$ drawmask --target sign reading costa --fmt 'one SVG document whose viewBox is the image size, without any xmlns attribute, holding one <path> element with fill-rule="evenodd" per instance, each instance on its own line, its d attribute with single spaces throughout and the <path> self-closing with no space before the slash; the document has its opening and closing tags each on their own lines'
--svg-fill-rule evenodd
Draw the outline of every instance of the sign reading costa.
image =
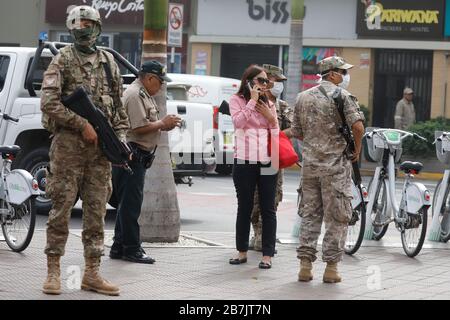
<svg viewBox="0 0 450 320">
<path fill-rule="evenodd" d="M 142 25 L 143 21 L 144 0 L 46 0 L 46 22 L 51 23 L 64 23 L 67 16 L 67 12 L 74 6 L 81 5 L 89 5 L 99 10 L 104 24 Z M 171 0 L 174 2 L 184 4 L 186 7 L 187 13 L 183 20 L 184 26 L 187 26 L 188 16 L 191 0 Z"/>
<path fill-rule="evenodd" d="M 357 32 L 359 37 L 398 38 L 417 38 L 434 40 L 443 38 L 443 31 L 445 15 L 445 10 L 444 1 L 410 0 L 359 0 L 357 16 Z"/>
</svg>

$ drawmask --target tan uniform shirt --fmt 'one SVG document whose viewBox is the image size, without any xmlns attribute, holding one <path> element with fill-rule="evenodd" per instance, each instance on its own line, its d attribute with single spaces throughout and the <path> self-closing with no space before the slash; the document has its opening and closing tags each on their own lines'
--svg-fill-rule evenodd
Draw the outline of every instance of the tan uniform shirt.
<svg viewBox="0 0 450 320">
<path fill-rule="evenodd" d="M 128 131 L 127 136 L 127 141 L 136 143 L 143 149 L 147 151 L 153 151 L 154 147 L 158 144 L 160 137 L 160 130 L 144 134 L 138 134 L 132 131 L 133 130 L 147 125 L 152 122 L 159 120 L 159 112 L 154 98 L 150 96 L 145 88 L 139 79 L 136 79 L 125 91 L 122 100 L 127 112 L 130 124 L 131 130 Z"/>
<path fill-rule="evenodd" d="M 407 100 L 403 98 L 397 103 L 396 107 L 395 118 L 394 117 L 395 123 L 395 127 L 396 129 L 405 130 L 410 126 L 415 123 L 416 119 L 414 104 L 412 102 L 408 102 Z"/>
</svg>

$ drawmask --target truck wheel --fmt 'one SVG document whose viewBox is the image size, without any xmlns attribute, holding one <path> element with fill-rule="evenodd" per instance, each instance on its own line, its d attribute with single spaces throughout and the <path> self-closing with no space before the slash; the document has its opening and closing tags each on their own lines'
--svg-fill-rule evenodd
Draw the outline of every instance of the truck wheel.
<svg viewBox="0 0 450 320">
<path fill-rule="evenodd" d="M 45 192 L 46 178 L 46 170 L 48 166 L 49 160 L 48 152 L 49 152 L 48 148 L 44 147 L 32 151 L 23 158 L 19 166 L 19 167 L 24 169 L 30 172 L 35 179 L 37 180 L 40 190 Z M 44 195 L 37 197 L 35 202 L 37 213 L 42 214 L 48 214 L 51 208 L 51 200 Z"/>
<path fill-rule="evenodd" d="M 231 174 L 232 172 L 232 165 L 217 165 L 215 170 L 218 174 L 222 175 L 226 175 L 226 176 Z"/>
</svg>

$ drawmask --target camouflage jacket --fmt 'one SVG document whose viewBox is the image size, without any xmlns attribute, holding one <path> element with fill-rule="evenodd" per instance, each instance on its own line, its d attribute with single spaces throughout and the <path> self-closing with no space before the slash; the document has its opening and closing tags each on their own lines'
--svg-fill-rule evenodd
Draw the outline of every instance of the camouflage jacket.
<svg viewBox="0 0 450 320">
<path fill-rule="evenodd" d="M 88 57 L 80 53 L 71 45 L 61 49 L 59 54 L 54 57 L 43 77 L 41 101 L 42 119 L 43 126 L 52 133 L 56 133 L 63 128 L 77 132 L 81 132 L 88 121 L 67 109 L 61 102 L 61 97 L 69 95 L 73 93 L 77 87 L 84 86 L 90 94 L 96 106 L 102 110 L 120 139 L 124 141 L 129 127 L 128 117 L 121 101 L 121 97 L 123 92 L 122 80 L 119 69 L 111 54 L 99 49 L 95 55 Z M 112 75 L 112 88 L 110 87 L 104 66 L 102 64 L 109 64 Z"/>
<path fill-rule="evenodd" d="M 292 124 L 293 116 L 293 110 L 288 104 L 288 103 L 280 99 L 278 99 L 275 104 L 276 109 L 278 118 L 278 122 L 281 130 L 284 130 L 290 128 Z"/>
<path fill-rule="evenodd" d="M 333 175 L 341 171 L 343 166 L 350 166 L 350 162 L 343 154 L 347 144 L 343 136 L 339 131 L 339 127 L 342 123 L 336 105 L 331 98 L 337 86 L 327 81 L 323 81 L 321 85 L 327 93 L 328 98 L 320 91 L 318 85 L 299 94 L 294 111 L 294 117 L 292 125 L 292 132 L 295 137 L 303 137 L 303 176 L 318 176 Z M 347 123 L 350 127 L 356 122 L 364 119 L 363 113 L 360 111 L 357 99 L 346 90 L 342 90 L 342 96 L 344 100 L 344 112 Z"/>
</svg>

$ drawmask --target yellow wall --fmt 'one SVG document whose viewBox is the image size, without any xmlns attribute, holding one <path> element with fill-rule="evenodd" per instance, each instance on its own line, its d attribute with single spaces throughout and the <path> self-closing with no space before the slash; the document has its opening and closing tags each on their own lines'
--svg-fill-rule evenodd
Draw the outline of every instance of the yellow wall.
<svg viewBox="0 0 450 320">
<path fill-rule="evenodd" d="M 433 58 L 433 74 L 432 89 L 431 112 L 431 118 L 435 118 L 440 116 L 444 116 L 444 109 L 445 107 L 445 117 L 450 119 L 450 56 L 447 60 L 447 65 L 444 51 L 435 51 Z M 446 102 L 444 107 L 444 99 L 445 92 L 444 88 L 445 82 L 448 82 L 447 87 Z"/>
<path fill-rule="evenodd" d="M 342 56 L 346 61 L 354 66 L 350 71 L 351 78 L 350 85 L 348 89 L 352 94 L 356 96 L 360 104 L 364 105 L 370 109 L 372 109 L 370 101 L 370 93 L 372 89 L 371 87 L 372 81 L 371 74 L 372 62 L 373 64 L 371 49 L 361 48 L 342 48 Z M 366 65 L 363 59 L 366 59 L 367 57 L 370 64 Z"/>
<path fill-rule="evenodd" d="M 197 62 L 197 53 L 202 51 L 206 53 L 207 55 L 206 64 L 207 68 L 206 71 L 206 75 L 211 75 L 211 63 L 212 49 L 212 45 L 210 44 L 203 44 L 193 43 L 192 45 L 191 64 L 190 73 L 195 75 L 195 71 Z"/>
</svg>

